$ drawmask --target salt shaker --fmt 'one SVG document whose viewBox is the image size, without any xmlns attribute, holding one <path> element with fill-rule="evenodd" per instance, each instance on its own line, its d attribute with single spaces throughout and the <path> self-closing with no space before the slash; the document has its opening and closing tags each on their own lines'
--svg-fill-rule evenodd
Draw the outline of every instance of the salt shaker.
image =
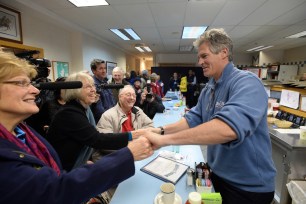
<svg viewBox="0 0 306 204">
<path fill-rule="evenodd" d="M 193 172 L 191 168 L 188 168 L 187 171 L 187 186 L 193 186 Z"/>
</svg>

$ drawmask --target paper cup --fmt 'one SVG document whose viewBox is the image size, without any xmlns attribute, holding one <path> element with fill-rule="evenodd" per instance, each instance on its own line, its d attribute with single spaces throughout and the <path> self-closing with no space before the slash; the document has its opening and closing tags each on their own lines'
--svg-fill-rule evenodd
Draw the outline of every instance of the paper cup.
<svg viewBox="0 0 306 204">
<path fill-rule="evenodd" d="M 161 198 L 161 201 L 162 199 L 163 204 L 173 204 L 175 199 L 175 185 L 171 183 L 163 183 L 160 188 L 162 194 L 163 194 Z"/>
<path fill-rule="evenodd" d="M 302 140 L 306 140 L 306 126 L 300 126 L 300 139 Z"/>
</svg>

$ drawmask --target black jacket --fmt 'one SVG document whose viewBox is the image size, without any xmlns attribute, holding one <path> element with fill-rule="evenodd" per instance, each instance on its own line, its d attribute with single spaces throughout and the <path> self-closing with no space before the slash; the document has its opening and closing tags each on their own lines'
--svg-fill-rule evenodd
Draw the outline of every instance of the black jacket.
<svg viewBox="0 0 306 204">
<path fill-rule="evenodd" d="M 99 133 L 94 126 L 90 124 L 86 115 L 85 108 L 77 101 L 73 100 L 65 104 L 62 109 L 59 110 L 54 117 L 53 121 L 52 121 L 47 135 L 47 139 L 52 145 L 57 152 L 61 160 L 64 170 L 70 171 L 74 165 L 83 147 L 87 146 L 99 149 L 109 149 L 116 150 L 127 146 L 128 142 L 128 133 Z"/>
<path fill-rule="evenodd" d="M 146 100 L 145 100 L 142 105 L 141 103 L 139 107 L 143 109 L 144 113 L 151 119 L 153 119 L 156 113 L 163 113 L 163 112 L 165 108 L 160 97 L 156 96 L 155 95 L 155 99 L 151 102 L 149 102 Z"/>
</svg>

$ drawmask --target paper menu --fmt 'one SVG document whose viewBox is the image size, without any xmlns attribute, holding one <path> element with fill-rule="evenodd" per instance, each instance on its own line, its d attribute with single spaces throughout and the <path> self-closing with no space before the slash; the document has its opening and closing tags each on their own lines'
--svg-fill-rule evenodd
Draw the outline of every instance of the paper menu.
<svg viewBox="0 0 306 204">
<path fill-rule="evenodd" d="M 281 93 L 280 104 L 280 105 L 295 109 L 297 109 L 299 106 L 299 99 L 300 93 L 295 91 L 287 90 L 283 89 Z"/>
<path fill-rule="evenodd" d="M 301 109 L 302 111 L 306 111 L 306 96 L 301 96 Z"/>
</svg>

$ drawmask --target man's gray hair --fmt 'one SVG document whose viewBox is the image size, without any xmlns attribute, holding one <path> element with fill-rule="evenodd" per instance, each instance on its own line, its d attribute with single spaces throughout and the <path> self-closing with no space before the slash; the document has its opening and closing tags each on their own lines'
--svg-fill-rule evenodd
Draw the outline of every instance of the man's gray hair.
<svg viewBox="0 0 306 204">
<path fill-rule="evenodd" d="M 118 95 L 119 95 L 124 91 L 127 89 L 131 89 L 135 90 L 133 86 L 131 85 L 125 85 L 124 87 L 120 89 Z"/>
<path fill-rule="evenodd" d="M 228 34 L 227 34 L 223 28 L 215 28 L 206 31 L 193 43 L 194 47 L 198 49 L 204 42 L 208 42 L 210 51 L 215 54 L 218 54 L 222 49 L 227 48 L 229 53 L 228 59 L 230 60 L 228 61 L 233 61 L 233 44 L 231 39 Z"/>
</svg>

